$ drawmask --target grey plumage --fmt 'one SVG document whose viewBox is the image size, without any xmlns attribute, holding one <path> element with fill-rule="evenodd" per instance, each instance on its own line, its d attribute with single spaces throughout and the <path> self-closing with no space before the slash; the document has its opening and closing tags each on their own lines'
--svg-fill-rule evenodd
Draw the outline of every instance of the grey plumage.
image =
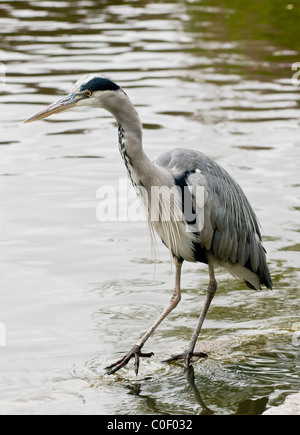
<svg viewBox="0 0 300 435">
<path fill-rule="evenodd" d="M 272 289 L 272 282 L 266 261 L 265 251 L 262 244 L 261 235 L 258 221 L 252 208 L 244 193 L 238 184 L 221 166 L 199 151 L 186 149 L 175 149 L 162 155 L 154 162 L 159 166 L 169 169 L 175 179 L 179 179 L 188 173 L 185 179 L 188 186 L 198 185 L 205 187 L 206 199 L 204 210 L 205 222 L 203 230 L 197 234 L 197 250 L 203 249 L 209 257 L 209 251 L 215 258 L 216 262 L 231 270 L 237 262 L 243 267 L 255 273 L 259 278 L 258 282 L 249 283 L 251 288 L 258 288 L 262 285 Z M 239 268 L 239 276 L 247 282 L 247 274 L 243 277 L 243 269 Z M 197 252 L 194 257 L 197 259 Z"/>
<path fill-rule="evenodd" d="M 266 260 L 265 251 L 262 244 L 258 221 L 253 210 L 239 185 L 222 167 L 199 151 L 183 149 L 175 149 L 162 154 L 153 164 L 144 152 L 142 144 L 142 125 L 136 110 L 126 94 L 117 84 L 99 74 L 91 74 L 80 79 L 73 87 L 70 94 L 30 118 L 26 122 L 38 120 L 78 105 L 85 105 L 106 109 L 114 116 L 118 124 L 119 149 L 129 176 L 144 206 L 152 237 L 155 231 L 171 252 L 176 269 L 174 293 L 168 306 L 144 335 L 125 356 L 107 368 L 109 374 L 114 373 L 126 365 L 131 358 L 135 358 L 135 371 L 138 372 L 140 357 L 151 357 L 153 353 L 142 353 L 141 349 L 158 326 L 171 311 L 177 306 L 181 298 L 180 283 L 183 260 L 208 264 L 209 280 L 205 302 L 196 327 L 186 351 L 182 354 L 172 356 L 168 361 L 183 359 L 187 368 L 193 356 L 202 357 L 207 355 L 194 351 L 197 339 L 209 308 L 217 289 L 214 271 L 215 266 L 222 266 L 233 275 L 243 279 L 250 288 L 258 289 L 263 285 L 272 289 L 272 282 Z M 157 219 L 152 219 L 152 204 L 156 205 Z M 172 212 L 166 220 L 164 212 L 169 208 Z M 201 201 L 197 195 L 197 188 L 201 188 Z M 172 202 L 167 192 L 172 192 Z"/>
</svg>

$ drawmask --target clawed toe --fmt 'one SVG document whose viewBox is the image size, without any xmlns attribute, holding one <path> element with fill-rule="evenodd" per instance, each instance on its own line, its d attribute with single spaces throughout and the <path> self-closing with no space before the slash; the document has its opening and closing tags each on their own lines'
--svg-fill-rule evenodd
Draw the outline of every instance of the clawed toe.
<svg viewBox="0 0 300 435">
<path fill-rule="evenodd" d="M 202 358 L 207 358 L 208 356 L 206 353 L 202 352 L 197 352 L 189 353 L 186 351 L 180 354 L 172 355 L 167 359 L 161 362 L 166 363 L 168 363 L 174 361 L 180 360 L 184 360 L 185 362 L 185 366 L 187 369 L 190 365 L 190 362 L 191 358 L 195 357 Z"/>
<path fill-rule="evenodd" d="M 133 358 L 135 359 L 135 372 L 137 376 L 138 374 L 140 358 L 141 357 L 150 357 L 154 355 L 151 351 L 151 353 L 142 353 L 140 347 L 136 345 L 131 349 L 129 353 L 119 360 L 109 366 L 105 367 L 105 369 L 109 375 L 114 373 L 121 369 L 123 367 Z"/>
</svg>

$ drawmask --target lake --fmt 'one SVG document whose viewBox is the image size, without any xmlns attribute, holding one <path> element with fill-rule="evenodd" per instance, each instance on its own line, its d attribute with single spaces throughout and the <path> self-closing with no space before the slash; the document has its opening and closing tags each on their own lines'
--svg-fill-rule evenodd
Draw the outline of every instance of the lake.
<svg viewBox="0 0 300 435">
<path fill-rule="evenodd" d="M 1 297 L 0 320 L 1 414 L 261 414 L 267 407 L 280 404 L 288 394 L 299 391 L 300 322 L 299 301 L 300 258 L 300 185 L 299 176 L 300 154 L 300 63 L 299 40 L 300 4 L 281 1 L 252 1 L 239 6 L 234 0 L 128 1 L 85 0 L 71 1 L 11 1 L 0 1 L 0 108 L 1 112 L 0 165 L 0 287 Z M 114 376 L 105 375 L 104 367 L 124 355 L 148 328 L 169 301 L 173 291 L 174 273 L 168 250 L 158 242 L 159 258 L 154 261 L 146 222 L 139 221 L 101 221 L 97 217 L 99 187 L 111 186 L 118 191 L 119 181 L 126 179 L 126 170 L 118 151 L 116 122 L 107 112 L 95 110 L 72 110 L 40 122 L 24 125 L 24 120 L 67 93 L 78 77 L 91 72 L 106 74 L 123 87 L 136 107 L 143 122 L 145 151 L 151 159 L 174 147 L 199 149 L 217 161 L 239 182 L 249 199 L 259 219 L 274 285 L 274 290 L 253 291 L 221 270 L 217 272 L 218 291 L 204 325 L 198 346 L 210 356 L 193 364 L 194 371 L 187 374 L 181 363 L 161 364 L 170 354 L 184 350 L 197 321 L 208 283 L 208 268 L 202 264 L 184 263 L 181 304 L 160 326 L 145 346 L 145 352 L 154 351 L 154 357 L 141 360 L 139 375 L 135 376 L 132 362 Z"/>
</svg>

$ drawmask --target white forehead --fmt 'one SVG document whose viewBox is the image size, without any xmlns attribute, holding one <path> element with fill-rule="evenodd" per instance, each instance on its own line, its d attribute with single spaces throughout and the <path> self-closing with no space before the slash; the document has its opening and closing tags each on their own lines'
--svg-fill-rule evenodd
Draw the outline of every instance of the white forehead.
<svg viewBox="0 0 300 435">
<path fill-rule="evenodd" d="M 89 74 L 82 77 L 72 86 L 71 93 L 75 93 L 79 92 L 82 86 L 83 85 L 91 80 L 95 78 L 109 78 L 104 75 L 99 73 L 92 73 L 94 74 Z"/>
</svg>

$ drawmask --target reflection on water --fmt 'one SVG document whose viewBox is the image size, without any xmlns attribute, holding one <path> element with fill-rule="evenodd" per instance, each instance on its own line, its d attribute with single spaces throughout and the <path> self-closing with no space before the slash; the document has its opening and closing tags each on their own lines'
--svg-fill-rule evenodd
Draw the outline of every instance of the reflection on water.
<svg viewBox="0 0 300 435">
<path fill-rule="evenodd" d="M 287 394 L 299 390 L 299 346 L 296 338 L 299 322 L 299 117 L 299 88 L 292 83 L 292 64 L 300 61 L 297 35 L 300 18 L 299 4 L 282 1 L 253 1 L 238 7 L 234 0 L 172 1 L 168 2 L 87 0 L 81 1 L 4 1 L 0 3 L 1 62 L 5 64 L 7 76 L 0 84 L 1 134 L 0 146 L 1 286 L 0 322 L 6 325 L 7 346 L 1 348 L 1 413 L 58 413 L 259 414 L 268 406 L 279 404 Z M 98 186 L 118 186 L 118 177 L 125 177 L 126 171 L 118 154 L 116 125 L 108 113 L 74 111 L 25 127 L 21 121 L 67 92 L 80 75 L 99 70 L 109 75 L 124 87 L 137 108 L 144 123 L 144 148 L 152 159 L 165 150 L 178 146 L 200 149 L 219 161 L 242 185 L 260 219 L 274 282 L 274 292 L 252 292 L 220 270 L 219 289 L 203 330 L 201 348 L 210 358 L 194 364 L 194 371 L 186 373 L 180 364 L 163 365 L 159 362 L 185 346 L 198 316 L 208 278 L 206 268 L 200 265 L 185 264 L 183 276 L 184 295 L 181 305 L 162 325 L 146 347 L 156 355 L 143 363 L 136 379 L 131 364 L 114 377 L 104 376 L 103 367 L 129 349 L 169 300 L 174 278 L 167 251 L 160 247 L 160 262 L 152 262 L 149 238 L 144 223 L 122 222 L 97 222 L 96 215 Z"/>
</svg>

